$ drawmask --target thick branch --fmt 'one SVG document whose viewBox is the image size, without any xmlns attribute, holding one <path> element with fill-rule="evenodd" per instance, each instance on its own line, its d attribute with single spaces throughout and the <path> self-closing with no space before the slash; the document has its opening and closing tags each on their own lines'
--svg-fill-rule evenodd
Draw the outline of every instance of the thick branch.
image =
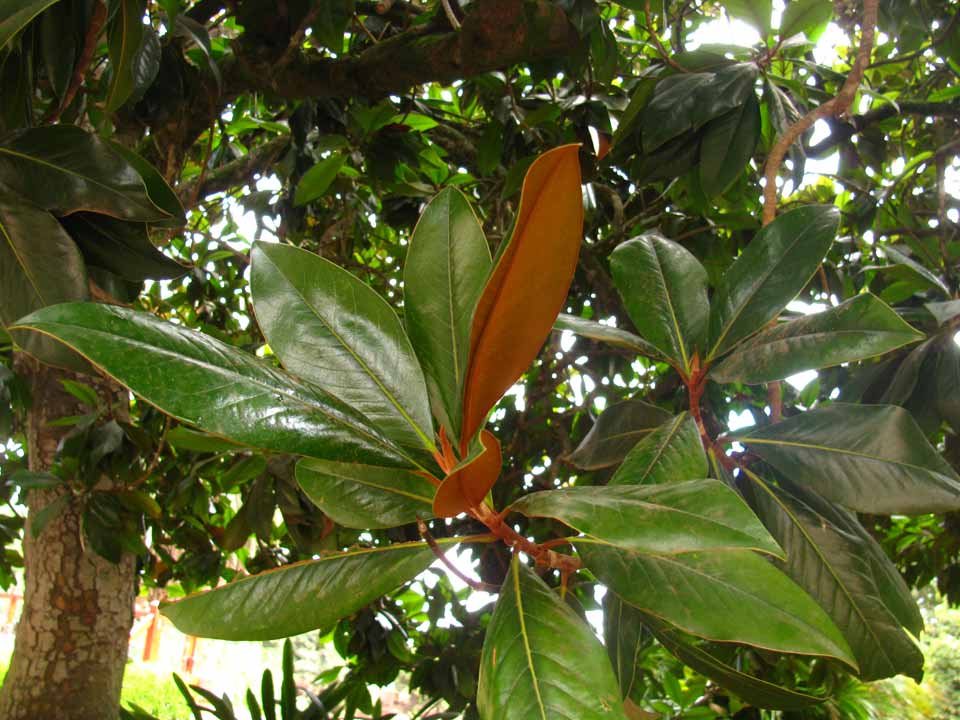
<svg viewBox="0 0 960 720">
<path fill-rule="evenodd" d="M 219 192 L 225 192 L 250 180 L 254 174 L 262 172 L 271 165 L 290 142 L 289 137 L 281 136 L 252 149 L 247 155 L 213 170 L 204 179 L 183 184 L 177 189 L 182 203 L 188 204 Z"/>
<path fill-rule="evenodd" d="M 338 59 L 297 57 L 278 72 L 274 64 L 277 58 L 259 56 L 250 48 L 237 48 L 237 63 L 228 82 L 236 92 L 252 89 L 274 93 L 285 98 L 361 96 L 375 99 L 394 93 L 402 93 L 414 86 L 432 82 L 446 83 L 520 63 L 567 55 L 580 42 L 576 32 L 561 9 L 545 0 L 479 0 L 470 6 L 459 31 L 438 31 L 431 25 L 418 26 L 370 47 L 358 56 Z"/>
<path fill-rule="evenodd" d="M 787 129 L 774 145 L 767 159 L 764 173 L 765 179 L 763 217 L 762 224 L 766 226 L 775 219 L 777 199 L 776 179 L 785 156 L 792 144 L 818 120 L 831 115 L 838 116 L 847 111 L 854 99 L 868 65 L 874 42 L 879 0 L 864 0 L 861 27 L 861 40 L 856 59 L 852 69 L 840 91 L 835 97 L 810 111 Z"/>
<path fill-rule="evenodd" d="M 918 115 L 934 117 L 960 117 L 960 97 L 948 101 L 936 102 L 914 101 L 900 101 L 883 105 L 864 114 L 852 116 L 850 123 L 839 125 L 830 136 L 815 145 L 806 148 L 806 155 L 816 158 L 825 156 L 838 145 L 846 141 L 869 126 L 893 117 L 905 115 Z"/>
</svg>

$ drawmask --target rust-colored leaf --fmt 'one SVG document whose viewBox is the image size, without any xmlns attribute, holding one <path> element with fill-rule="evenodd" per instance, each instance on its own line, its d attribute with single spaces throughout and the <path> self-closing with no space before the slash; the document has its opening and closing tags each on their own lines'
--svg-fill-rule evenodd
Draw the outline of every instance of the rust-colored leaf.
<svg viewBox="0 0 960 720">
<path fill-rule="evenodd" d="M 502 459 L 500 444 L 491 432 L 483 430 L 480 439 L 485 451 L 468 464 L 461 467 L 444 479 L 437 491 L 433 503 L 434 514 L 438 517 L 452 517 L 482 503 L 487 494 L 495 483 L 501 471 Z"/>
<path fill-rule="evenodd" d="M 524 181 L 518 215 L 512 235 L 486 284 L 473 318 L 469 361 L 465 385 L 463 426 L 460 441 L 461 453 L 467 447 L 491 408 L 527 368 L 536 356 L 563 306 L 576 265 L 582 236 L 583 213 L 578 145 L 566 145 L 543 154 L 531 166 Z"/>
</svg>

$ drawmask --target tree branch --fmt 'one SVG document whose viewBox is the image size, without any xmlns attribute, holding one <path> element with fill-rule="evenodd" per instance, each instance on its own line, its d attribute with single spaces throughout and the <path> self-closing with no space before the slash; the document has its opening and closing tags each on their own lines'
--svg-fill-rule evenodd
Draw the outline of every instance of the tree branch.
<svg viewBox="0 0 960 720">
<path fill-rule="evenodd" d="M 960 97 L 946 101 L 938 102 L 916 101 L 899 101 L 895 104 L 889 103 L 874 109 L 864 114 L 852 116 L 850 123 L 839 126 L 831 135 L 815 145 L 805 148 L 807 156 L 816 158 L 824 156 L 840 144 L 846 141 L 869 126 L 893 117 L 905 115 L 919 115 L 935 117 L 960 116 Z"/>
<path fill-rule="evenodd" d="M 290 137 L 283 135 L 254 148 L 245 156 L 225 164 L 208 173 L 206 177 L 179 186 L 178 191 L 181 201 L 186 205 L 192 206 L 207 196 L 220 192 L 225 192 L 248 181 L 255 173 L 262 172 L 274 162 L 279 154 L 289 145 Z"/>
<path fill-rule="evenodd" d="M 792 144 L 818 120 L 831 115 L 837 116 L 843 114 L 852 104 L 869 62 L 874 42 L 879 0 L 864 0 L 861 27 L 861 41 L 854 64 L 840 91 L 836 96 L 810 111 L 787 129 L 774 145 L 767 159 L 764 172 L 765 181 L 762 225 L 766 226 L 775 219 L 777 200 L 776 179 L 785 156 Z"/>
</svg>

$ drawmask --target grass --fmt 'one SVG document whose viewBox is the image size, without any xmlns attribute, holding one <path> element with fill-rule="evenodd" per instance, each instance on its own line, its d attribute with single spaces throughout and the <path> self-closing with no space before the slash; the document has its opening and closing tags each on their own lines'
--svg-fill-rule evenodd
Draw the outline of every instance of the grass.
<svg viewBox="0 0 960 720">
<path fill-rule="evenodd" d="M 170 673 L 160 674 L 142 666 L 128 663 L 124 677 L 121 702 L 126 708 L 131 702 L 162 720 L 194 720 L 182 696 L 176 687 Z"/>
</svg>

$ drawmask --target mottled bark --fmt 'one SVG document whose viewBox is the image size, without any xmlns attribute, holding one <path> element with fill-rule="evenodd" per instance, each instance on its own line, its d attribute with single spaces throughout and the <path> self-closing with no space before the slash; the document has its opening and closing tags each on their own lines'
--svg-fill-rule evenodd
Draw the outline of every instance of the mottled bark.
<svg viewBox="0 0 960 720">
<path fill-rule="evenodd" d="M 33 538 L 29 518 L 23 542 L 26 583 L 22 613 L 16 632 L 14 653 L 0 696 L 0 720 L 103 720 L 117 717 L 134 597 L 135 558 L 126 555 L 117 566 L 84 548 L 80 538 L 80 517 L 75 507 L 69 507 Z M 29 461 L 32 470 L 48 469 L 56 453 L 58 442 L 68 429 L 48 426 L 51 419 L 83 413 L 76 400 L 63 390 L 60 380 L 68 378 L 95 385 L 101 396 L 124 402 L 125 393 L 107 382 L 43 366 L 23 356 L 17 357 L 18 371 L 30 377 L 33 403 L 28 426 Z M 28 501 L 30 518 L 58 497 L 61 490 L 31 491 Z"/>
</svg>

